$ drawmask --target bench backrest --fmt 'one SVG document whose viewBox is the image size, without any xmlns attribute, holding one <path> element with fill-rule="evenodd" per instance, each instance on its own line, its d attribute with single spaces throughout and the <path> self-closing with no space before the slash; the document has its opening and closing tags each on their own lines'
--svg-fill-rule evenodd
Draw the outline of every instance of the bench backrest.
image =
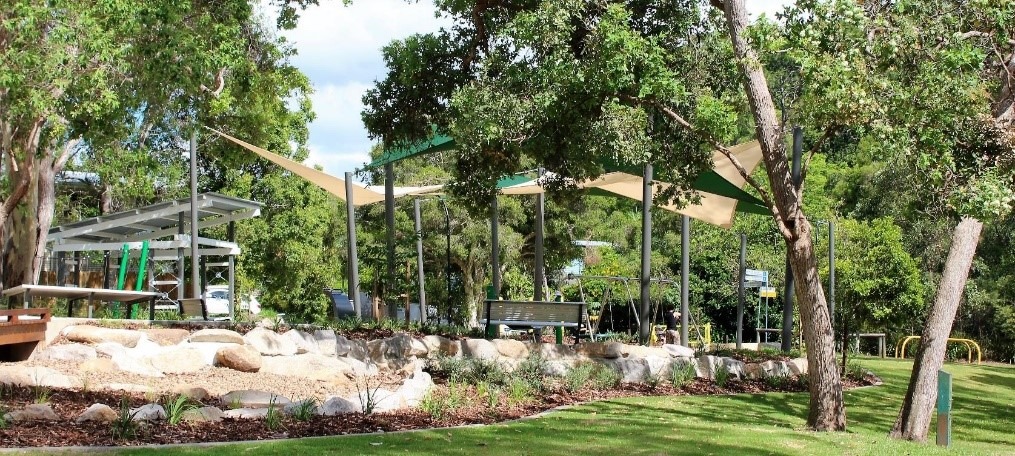
<svg viewBox="0 0 1015 456">
<path fill-rule="evenodd" d="M 523 323 L 535 326 L 564 326 L 575 327 L 581 325 L 585 303 L 575 302 L 518 301 L 488 300 L 485 304 L 484 318 L 489 324 L 502 324 Z"/>
<path fill-rule="evenodd" d="M 0 325 L 33 324 L 45 323 L 50 321 L 51 317 L 51 309 L 45 308 L 30 308 L 26 309 L 16 309 L 0 310 Z"/>
</svg>

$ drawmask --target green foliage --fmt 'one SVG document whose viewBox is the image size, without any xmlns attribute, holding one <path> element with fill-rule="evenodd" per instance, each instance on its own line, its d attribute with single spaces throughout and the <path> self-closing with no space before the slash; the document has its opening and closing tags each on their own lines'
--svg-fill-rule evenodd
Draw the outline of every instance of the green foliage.
<svg viewBox="0 0 1015 456">
<path fill-rule="evenodd" d="M 608 366 L 601 364 L 596 364 L 596 368 L 593 371 L 591 380 L 594 388 L 601 390 L 609 390 L 619 386 L 623 378 L 619 372 Z"/>
<path fill-rule="evenodd" d="M 297 402 L 292 409 L 291 414 L 296 421 L 308 421 L 314 417 L 317 412 L 318 406 L 318 400 L 315 398 L 309 398 Z"/>
<path fill-rule="evenodd" d="M 427 360 L 427 369 L 432 375 L 447 378 L 449 382 L 457 383 L 465 381 L 469 368 L 469 362 L 464 358 L 441 355 L 435 358 L 431 358 Z"/>
<path fill-rule="evenodd" d="M 495 360 L 489 360 L 469 357 L 465 358 L 467 363 L 463 377 L 463 381 L 473 384 L 477 384 L 481 382 L 485 382 L 496 385 L 501 385 L 506 383 L 509 379 L 509 375 L 501 364 Z"/>
<path fill-rule="evenodd" d="M 530 353 L 530 355 L 516 366 L 511 376 L 513 380 L 517 380 L 522 382 L 529 386 L 533 391 L 541 392 L 547 390 L 546 370 L 548 366 L 547 360 L 537 353 Z"/>
<path fill-rule="evenodd" d="M 721 387 L 725 387 L 732 375 L 726 363 L 719 359 L 714 366 L 713 380 L 715 384 Z"/>
<path fill-rule="evenodd" d="M 674 361 L 670 367 L 670 381 L 675 388 L 680 388 L 692 381 L 696 378 L 697 374 L 695 366 L 693 362 L 684 362 Z"/>
<path fill-rule="evenodd" d="M 186 412 L 197 409 L 197 407 L 187 396 L 181 395 L 177 395 L 174 399 L 168 400 L 163 405 L 164 410 L 165 408 L 168 423 L 172 426 L 178 425 L 182 420 Z"/>
<path fill-rule="evenodd" d="M 110 424 L 110 430 L 111 434 L 114 439 L 125 440 L 137 438 L 138 424 L 134 419 L 138 412 L 132 412 L 129 404 L 125 398 L 121 400 L 117 416 Z"/>
<path fill-rule="evenodd" d="M 270 431 L 276 431 L 281 428 L 284 415 L 283 412 L 276 402 L 276 398 L 273 396 L 270 401 L 264 420 L 266 428 Z"/>
<path fill-rule="evenodd" d="M 511 378 L 506 386 L 508 403 L 511 405 L 521 405 L 531 401 L 533 390 L 531 384 L 519 378 Z"/>
<path fill-rule="evenodd" d="M 572 394 L 576 393 L 584 388 L 594 376 L 596 369 L 595 363 L 589 362 L 581 362 L 568 369 L 563 379 L 563 383 L 565 390 Z"/>
</svg>

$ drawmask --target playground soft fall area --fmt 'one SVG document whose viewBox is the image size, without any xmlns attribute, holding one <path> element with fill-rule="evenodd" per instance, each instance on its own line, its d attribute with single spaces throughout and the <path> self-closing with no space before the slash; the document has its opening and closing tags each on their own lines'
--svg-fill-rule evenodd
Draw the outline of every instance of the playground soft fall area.
<svg viewBox="0 0 1015 456">
<path fill-rule="evenodd" d="M 619 454 L 1015 454 L 1015 9 L 1005 2 L 698 1 L 251 1 L 112 2 L 11 0 L 0 9 L 0 453 L 53 454 L 88 451 L 200 454 Z"/>
</svg>

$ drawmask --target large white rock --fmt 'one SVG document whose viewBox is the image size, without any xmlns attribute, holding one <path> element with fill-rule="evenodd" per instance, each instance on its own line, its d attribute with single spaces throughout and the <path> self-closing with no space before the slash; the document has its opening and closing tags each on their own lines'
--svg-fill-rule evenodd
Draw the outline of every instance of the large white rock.
<svg viewBox="0 0 1015 456">
<path fill-rule="evenodd" d="M 215 355 L 215 364 L 224 367 L 243 372 L 257 372 L 263 367 L 263 359 L 260 353 L 250 346 L 233 344 L 229 344 L 220 348 Z"/>
<path fill-rule="evenodd" d="M 129 348 L 135 347 L 144 334 L 140 332 L 131 330 L 106 328 L 89 325 L 75 325 L 67 327 L 64 331 L 64 335 L 69 341 L 93 344 L 97 344 L 105 342 L 114 342 Z"/>
<path fill-rule="evenodd" d="M 55 360 L 81 362 L 91 359 L 97 358 L 97 353 L 95 348 L 83 344 L 74 343 L 70 344 L 51 345 L 36 355 L 35 359 L 42 360 Z"/>
<path fill-rule="evenodd" d="M 429 357 L 437 357 L 438 355 L 454 357 L 459 355 L 461 350 L 461 345 L 459 340 L 451 340 L 442 336 L 432 335 L 427 335 L 422 338 L 421 341 L 427 348 Z"/>
<path fill-rule="evenodd" d="M 362 390 L 347 397 L 346 399 L 354 404 L 357 411 L 366 411 L 366 405 L 372 403 L 373 405 L 371 412 L 376 413 L 396 410 L 407 407 L 405 399 L 397 392 L 381 388 L 375 389 L 370 387 L 369 394 L 366 390 Z"/>
<path fill-rule="evenodd" d="M 38 421 L 54 421 L 59 420 L 59 416 L 55 413 L 49 404 L 30 404 L 21 410 L 13 411 L 4 415 L 5 421 L 15 422 Z"/>
<path fill-rule="evenodd" d="M 189 422 L 220 422 L 224 416 L 223 411 L 216 407 L 210 406 L 207 406 L 185 411 L 181 417 L 182 421 Z"/>
<path fill-rule="evenodd" d="M 128 355 L 128 350 L 124 346 L 118 343 L 110 342 L 96 344 L 95 348 L 98 355 L 104 357 L 111 358 L 118 355 Z"/>
<path fill-rule="evenodd" d="M 84 412 L 75 419 L 75 422 L 79 423 L 88 422 L 95 422 L 108 423 L 116 420 L 118 416 L 118 413 L 110 407 L 104 404 L 96 403 L 87 408 Z"/>
<path fill-rule="evenodd" d="M 525 344 L 518 340 L 504 339 L 495 339 L 491 341 L 502 356 L 514 359 L 524 359 L 529 355 L 529 351 Z"/>
<path fill-rule="evenodd" d="M 536 343 L 528 342 L 524 344 L 528 347 L 530 353 L 535 353 L 547 360 L 569 360 L 571 361 L 585 358 L 573 346 L 543 343 Z"/>
<path fill-rule="evenodd" d="M 191 342 L 205 342 L 224 343 L 245 344 L 244 337 L 235 331 L 216 328 L 210 328 L 208 329 L 203 329 L 195 332 L 190 335 L 189 340 Z"/>
<path fill-rule="evenodd" d="M 665 350 L 673 357 L 695 357 L 695 350 L 689 347 L 679 345 L 671 344 L 666 344 L 661 347 Z"/>
<path fill-rule="evenodd" d="M 172 388 L 173 395 L 181 395 L 197 402 L 202 402 L 209 396 L 209 392 L 205 388 L 198 386 L 194 386 L 186 384 L 180 384 Z"/>
<path fill-rule="evenodd" d="M 191 349 L 199 351 L 205 363 L 209 365 L 215 365 L 218 351 L 224 347 L 242 347 L 245 345 L 241 344 L 216 342 L 185 342 L 187 343 L 180 344 L 179 347 Z"/>
<path fill-rule="evenodd" d="M 350 413 L 356 413 L 362 411 L 359 407 L 359 403 L 342 397 L 334 396 L 327 399 L 323 404 L 319 406 L 319 414 L 329 416 Z"/>
<path fill-rule="evenodd" d="M 236 419 L 264 419 L 267 415 L 268 409 L 267 407 L 261 408 L 248 408 L 247 407 L 224 411 L 222 417 Z"/>
<path fill-rule="evenodd" d="M 367 347 L 370 358 L 372 362 L 381 366 L 389 366 L 395 369 L 403 367 L 408 361 L 412 347 L 412 338 L 408 334 L 400 333 L 385 339 L 374 340 L 367 342 Z"/>
<path fill-rule="evenodd" d="M 620 357 L 616 358 L 609 358 L 602 361 L 603 364 L 612 368 L 620 373 L 624 382 L 643 382 L 650 373 L 649 365 L 644 358 L 627 358 Z"/>
<path fill-rule="evenodd" d="M 257 327 L 243 336 L 244 341 L 265 356 L 291 356 L 297 354 L 297 348 L 295 343 L 287 337 L 284 337 L 268 329 L 261 327 Z"/>
<path fill-rule="evenodd" d="M 292 402 L 289 398 L 274 393 L 257 390 L 239 390 L 227 393 L 220 398 L 221 403 L 225 406 L 232 406 L 237 405 L 243 408 L 267 408 L 274 402 L 275 406 L 282 407 Z"/>
<path fill-rule="evenodd" d="M 316 354 L 320 352 L 317 341 L 312 334 L 294 329 L 292 329 L 282 334 L 282 336 L 288 338 L 293 342 L 297 349 L 296 354 L 301 354 L 312 353 Z"/>
<path fill-rule="evenodd" d="M 429 350 L 428 346 L 424 343 L 422 339 L 418 338 L 412 338 L 411 342 L 411 346 L 409 356 L 422 357 L 424 358 L 428 356 Z"/>
<path fill-rule="evenodd" d="M 346 379 L 346 373 L 353 372 L 353 367 L 339 359 L 317 354 L 305 354 L 301 355 L 266 357 L 262 358 L 260 372 L 276 374 L 276 375 L 297 377 L 305 379 L 330 381 L 340 377 Z"/>
<path fill-rule="evenodd" d="M 336 359 L 345 363 L 351 367 L 353 373 L 357 376 L 372 376 L 378 374 L 378 369 L 376 365 L 372 364 L 368 364 L 358 359 L 346 356 L 341 356 Z"/>
<path fill-rule="evenodd" d="M 402 397 L 408 407 L 416 407 L 434 385 L 431 377 L 428 373 L 418 370 L 399 387 L 396 393 Z"/>
<path fill-rule="evenodd" d="M 156 369 L 167 374 L 180 374 L 197 372 L 209 366 L 200 350 L 189 348 L 173 348 L 164 351 L 150 358 L 152 366 Z"/>
<path fill-rule="evenodd" d="M 462 352 L 464 356 L 480 359 L 489 360 L 496 360 L 500 355 L 500 353 L 495 345 L 490 341 L 483 339 L 467 339 L 462 342 Z"/>
<path fill-rule="evenodd" d="M 317 345 L 318 351 L 320 354 L 333 357 L 338 356 L 337 349 L 337 335 L 333 330 L 328 329 L 324 330 L 317 330 L 313 331 L 312 336 Z"/>
<path fill-rule="evenodd" d="M 163 407 L 158 404 L 146 404 L 140 407 L 131 409 L 130 411 L 134 421 L 153 421 L 166 419 L 167 415 Z"/>
<path fill-rule="evenodd" d="M 118 370 L 148 377 L 164 377 L 163 372 L 154 367 L 150 358 L 138 358 L 128 355 L 117 355 L 111 358 Z"/>
<path fill-rule="evenodd" d="M 794 375 L 807 374 L 808 372 L 808 368 L 809 364 L 806 358 L 797 358 L 790 360 L 789 366 Z"/>
<path fill-rule="evenodd" d="M 147 337 L 150 340 L 162 346 L 174 346 L 186 340 L 190 337 L 190 333 L 188 330 L 180 328 L 152 328 L 141 330 Z"/>
<path fill-rule="evenodd" d="M 8 384 L 22 386 L 41 386 L 51 388 L 69 389 L 80 387 L 82 383 L 79 378 L 65 375 L 51 368 L 38 366 L 30 367 L 22 365 L 0 365 L 0 384 Z"/>
</svg>

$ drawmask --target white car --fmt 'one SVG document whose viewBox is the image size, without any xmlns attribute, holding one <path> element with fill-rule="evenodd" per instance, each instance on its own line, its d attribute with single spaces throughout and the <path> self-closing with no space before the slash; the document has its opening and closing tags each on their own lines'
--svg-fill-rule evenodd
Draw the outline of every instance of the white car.
<svg viewBox="0 0 1015 456">
<path fill-rule="evenodd" d="M 207 287 L 204 296 L 205 304 L 209 317 L 214 316 L 225 316 L 229 315 L 229 307 L 230 299 L 227 285 L 212 285 Z M 257 315 L 260 311 L 259 301 L 252 293 L 251 295 L 241 297 L 238 310 L 248 311 Z"/>
</svg>

